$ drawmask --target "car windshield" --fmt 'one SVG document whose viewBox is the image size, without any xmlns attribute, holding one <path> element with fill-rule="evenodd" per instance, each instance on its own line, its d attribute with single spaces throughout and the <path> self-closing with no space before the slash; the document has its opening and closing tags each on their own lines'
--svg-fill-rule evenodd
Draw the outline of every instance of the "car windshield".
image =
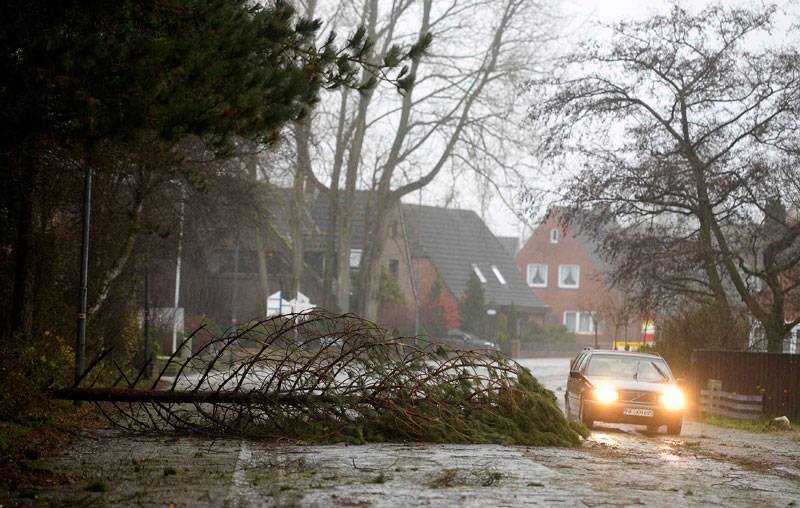
<svg viewBox="0 0 800 508">
<path fill-rule="evenodd" d="M 665 362 L 659 358 L 622 357 L 609 355 L 607 356 L 595 356 L 590 359 L 586 376 L 623 378 L 644 381 L 660 382 L 670 380 L 669 371 Z"/>
</svg>

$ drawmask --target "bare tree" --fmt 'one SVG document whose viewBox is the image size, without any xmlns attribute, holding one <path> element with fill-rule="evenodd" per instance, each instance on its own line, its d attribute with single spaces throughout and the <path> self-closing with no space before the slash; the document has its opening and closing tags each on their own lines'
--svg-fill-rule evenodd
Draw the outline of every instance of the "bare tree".
<svg viewBox="0 0 800 508">
<path fill-rule="evenodd" d="M 569 182 L 566 203 L 597 231 L 612 218 L 621 226 L 606 234 L 604 247 L 620 264 L 616 280 L 642 293 L 681 294 L 729 307 L 737 296 L 766 331 L 770 351 L 779 351 L 785 334 L 800 321 L 800 317 L 786 320 L 785 299 L 797 293 L 800 227 L 796 214 L 779 213 L 783 205 L 798 203 L 797 180 L 798 112 L 800 80 L 797 48 L 777 46 L 759 50 L 752 49 L 770 31 L 777 11 L 775 7 L 731 8 L 714 5 L 694 14 L 675 4 L 668 13 L 637 22 L 614 24 L 609 42 L 588 42 L 568 54 L 562 61 L 563 74 L 532 81 L 531 88 L 539 94 L 529 116 L 550 132 L 538 147 L 539 154 L 580 168 Z"/>
<path fill-rule="evenodd" d="M 532 73 L 543 59 L 539 53 L 554 33 L 544 4 L 521 0 L 506 0 L 501 3 L 480 0 L 437 2 L 398 1 L 391 3 L 369 0 L 350 4 L 341 10 L 341 23 L 363 22 L 376 44 L 371 58 L 376 62 L 384 61 L 394 45 L 420 41 L 430 33 L 435 37 L 429 53 L 411 59 L 404 77 L 407 87 L 400 96 L 393 89 L 383 86 L 357 94 L 343 91 L 339 100 L 323 105 L 313 114 L 311 139 L 319 143 L 311 175 L 330 191 L 331 202 L 337 201 L 336 228 L 337 301 L 341 310 L 347 310 L 350 290 L 349 254 L 357 189 L 368 189 L 365 237 L 360 239 L 363 246 L 358 282 L 358 309 L 368 318 L 375 319 L 381 260 L 394 208 L 404 196 L 429 184 L 449 165 L 470 161 L 472 168 L 488 175 L 504 156 L 502 125 L 513 117 L 514 100 L 521 92 L 521 76 Z M 329 230 L 329 253 L 333 250 L 333 236 Z M 342 172 L 345 184 L 340 189 Z"/>
</svg>

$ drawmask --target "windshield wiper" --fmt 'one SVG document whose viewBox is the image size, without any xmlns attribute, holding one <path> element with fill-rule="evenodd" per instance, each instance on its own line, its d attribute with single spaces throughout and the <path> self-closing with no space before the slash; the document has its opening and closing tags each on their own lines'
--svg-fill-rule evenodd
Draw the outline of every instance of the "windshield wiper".
<svg viewBox="0 0 800 508">
<path fill-rule="evenodd" d="M 662 376 L 663 380 L 667 381 L 670 379 L 669 378 L 653 361 L 650 362 L 659 374 L 660 375 Z"/>
</svg>

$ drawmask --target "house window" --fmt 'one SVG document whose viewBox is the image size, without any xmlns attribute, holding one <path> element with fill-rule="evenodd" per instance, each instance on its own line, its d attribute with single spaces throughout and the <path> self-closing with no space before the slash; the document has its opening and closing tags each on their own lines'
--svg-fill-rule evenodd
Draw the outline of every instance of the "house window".
<svg viewBox="0 0 800 508">
<path fill-rule="evenodd" d="M 582 312 L 576 311 L 565 311 L 563 317 L 563 323 L 571 332 L 582 335 L 589 335 L 595 333 L 595 325 L 597 328 L 597 332 L 602 334 L 602 322 L 598 319 L 599 315 L 593 315 L 593 312 L 589 311 Z M 596 318 L 598 322 L 596 326 L 595 324 Z"/>
<path fill-rule="evenodd" d="M 528 264 L 527 273 L 527 277 L 528 285 L 532 287 L 540 287 L 542 288 L 547 287 L 548 265 L 544 264 Z"/>
<path fill-rule="evenodd" d="M 362 253 L 362 249 L 351 249 L 350 254 L 349 261 L 349 265 L 351 269 L 355 269 L 359 268 L 361 261 Z"/>
<path fill-rule="evenodd" d="M 574 333 L 577 332 L 577 317 L 578 313 L 575 311 L 564 311 L 563 324 L 567 327 L 569 331 Z"/>
<path fill-rule="evenodd" d="M 486 284 L 487 281 L 485 277 L 480 269 L 477 265 L 477 264 L 472 263 L 474 264 L 471 265 L 476 275 L 480 281 L 481 283 Z"/>
<path fill-rule="evenodd" d="M 558 230 L 557 228 L 553 228 L 550 232 L 550 243 L 555 244 L 559 243 L 558 242 Z"/>
<path fill-rule="evenodd" d="M 492 270 L 497 279 L 500 283 L 502 285 L 506 285 L 506 281 L 499 269 L 496 265 L 491 265 Z"/>
<path fill-rule="evenodd" d="M 559 288 L 566 288 L 575 289 L 579 288 L 580 267 L 577 265 L 559 265 L 559 280 L 558 284 Z"/>
<path fill-rule="evenodd" d="M 593 333 L 594 329 L 592 316 L 591 313 L 585 312 L 580 312 L 578 318 L 578 334 L 586 334 Z"/>
<path fill-rule="evenodd" d="M 398 279 L 399 263 L 399 261 L 395 259 L 390 259 L 389 264 L 389 271 L 392 276 L 396 279 Z"/>
</svg>

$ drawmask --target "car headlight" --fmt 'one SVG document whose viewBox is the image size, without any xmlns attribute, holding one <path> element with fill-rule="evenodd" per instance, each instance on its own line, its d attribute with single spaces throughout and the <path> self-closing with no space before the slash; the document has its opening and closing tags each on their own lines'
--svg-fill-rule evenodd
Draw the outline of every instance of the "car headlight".
<svg viewBox="0 0 800 508">
<path fill-rule="evenodd" d="M 672 387 L 666 392 L 659 395 L 658 399 L 658 403 L 670 409 L 682 409 L 685 404 L 684 394 L 676 387 Z"/>
<path fill-rule="evenodd" d="M 619 395 L 617 391 L 613 388 L 609 386 L 601 386 L 593 390 L 593 395 L 596 400 L 606 403 L 615 401 L 619 399 Z"/>
</svg>

